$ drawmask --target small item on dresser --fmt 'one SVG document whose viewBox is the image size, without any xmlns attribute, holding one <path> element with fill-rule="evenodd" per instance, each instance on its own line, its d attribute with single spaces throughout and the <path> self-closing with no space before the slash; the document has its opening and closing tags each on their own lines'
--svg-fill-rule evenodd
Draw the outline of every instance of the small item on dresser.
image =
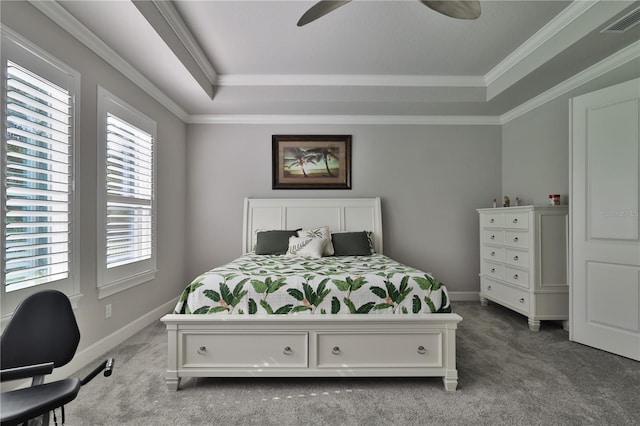
<svg viewBox="0 0 640 426">
<path fill-rule="evenodd" d="M 555 206 L 560 205 L 560 194 L 549 194 L 549 205 Z"/>
<path fill-rule="evenodd" d="M 517 197 L 516 196 L 514 206 L 520 206 L 520 199 Z"/>
<path fill-rule="evenodd" d="M 510 207 L 510 200 L 508 196 L 504 196 L 504 200 L 503 207 Z"/>
<path fill-rule="evenodd" d="M 492 207 L 495 208 L 497 207 L 497 200 L 498 199 L 494 198 L 492 203 Z"/>
</svg>

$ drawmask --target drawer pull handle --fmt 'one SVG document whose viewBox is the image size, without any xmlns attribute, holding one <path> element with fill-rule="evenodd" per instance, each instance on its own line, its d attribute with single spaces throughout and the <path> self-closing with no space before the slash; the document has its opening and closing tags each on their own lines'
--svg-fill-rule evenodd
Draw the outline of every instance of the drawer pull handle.
<svg viewBox="0 0 640 426">
<path fill-rule="evenodd" d="M 200 355 L 205 355 L 207 351 L 207 348 L 205 346 L 201 346 L 198 350 L 197 353 Z"/>
<path fill-rule="evenodd" d="M 426 352 L 426 350 L 424 346 L 419 346 L 417 350 L 418 353 L 421 354 L 425 354 Z"/>
<path fill-rule="evenodd" d="M 288 346 L 284 348 L 283 353 L 286 355 L 292 355 L 293 353 L 293 351 L 291 347 Z"/>
<path fill-rule="evenodd" d="M 491 290 L 491 285 L 488 285 L 487 288 L 487 290 Z"/>
<path fill-rule="evenodd" d="M 495 221 L 494 217 L 493 219 L 492 217 L 490 220 L 490 223 L 494 223 Z"/>
<path fill-rule="evenodd" d="M 341 349 L 337 346 L 332 348 L 332 354 L 336 355 L 340 355 L 341 353 Z"/>
<path fill-rule="evenodd" d="M 495 238 L 495 235 L 491 235 L 490 238 L 492 240 L 496 239 Z"/>
<path fill-rule="evenodd" d="M 518 275 L 519 274 L 515 274 L 513 278 L 516 280 L 519 278 Z"/>
<path fill-rule="evenodd" d="M 516 242 L 520 241 L 519 240 L 519 238 L 518 237 L 514 237 L 513 241 Z"/>
<path fill-rule="evenodd" d="M 520 298 L 519 301 L 520 303 L 524 303 L 525 301 L 525 299 L 524 298 Z"/>
<path fill-rule="evenodd" d="M 495 273 L 495 268 L 492 268 L 491 271 L 493 273 Z"/>
<path fill-rule="evenodd" d="M 490 255 L 493 256 L 495 256 L 495 251 L 492 251 Z"/>
<path fill-rule="evenodd" d="M 519 259 L 519 256 L 515 255 L 517 256 L 514 256 L 513 260 L 516 261 L 520 260 Z"/>
<path fill-rule="evenodd" d="M 514 224 L 518 223 L 518 219 L 516 218 L 514 218 L 513 221 Z"/>
</svg>

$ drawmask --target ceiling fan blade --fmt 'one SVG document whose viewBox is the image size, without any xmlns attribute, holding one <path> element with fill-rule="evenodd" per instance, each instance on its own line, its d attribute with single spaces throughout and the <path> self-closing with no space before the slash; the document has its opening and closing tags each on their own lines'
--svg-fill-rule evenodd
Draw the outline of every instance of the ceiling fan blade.
<svg viewBox="0 0 640 426">
<path fill-rule="evenodd" d="M 440 13 L 450 17 L 461 19 L 477 19 L 481 14 L 480 4 L 478 0 L 445 0 L 441 1 L 433 0 L 419 0 L 426 6 Z"/>
<path fill-rule="evenodd" d="M 309 23 L 319 18 L 344 5 L 350 2 L 352 0 L 321 0 L 304 13 L 296 25 L 300 27 Z"/>
</svg>

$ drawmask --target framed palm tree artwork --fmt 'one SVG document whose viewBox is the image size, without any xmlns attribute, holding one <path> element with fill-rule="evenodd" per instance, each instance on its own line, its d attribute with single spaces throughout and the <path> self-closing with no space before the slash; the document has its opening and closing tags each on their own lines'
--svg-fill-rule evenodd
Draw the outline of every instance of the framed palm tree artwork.
<svg viewBox="0 0 640 426">
<path fill-rule="evenodd" d="M 272 135 L 272 189 L 351 189 L 351 135 Z"/>
</svg>

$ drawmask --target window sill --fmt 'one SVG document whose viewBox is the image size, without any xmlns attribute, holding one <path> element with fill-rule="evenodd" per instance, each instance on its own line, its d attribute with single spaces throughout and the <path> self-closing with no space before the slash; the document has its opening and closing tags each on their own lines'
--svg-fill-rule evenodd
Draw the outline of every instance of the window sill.
<svg viewBox="0 0 640 426">
<path fill-rule="evenodd" d="M 157 271 L 158 270 L 154 269 L 152 270 L 143 272 L 118 281 L 99 286 L 98 289 L 98 300 L 126 290 L 154 279 Z"/>
</svg>

